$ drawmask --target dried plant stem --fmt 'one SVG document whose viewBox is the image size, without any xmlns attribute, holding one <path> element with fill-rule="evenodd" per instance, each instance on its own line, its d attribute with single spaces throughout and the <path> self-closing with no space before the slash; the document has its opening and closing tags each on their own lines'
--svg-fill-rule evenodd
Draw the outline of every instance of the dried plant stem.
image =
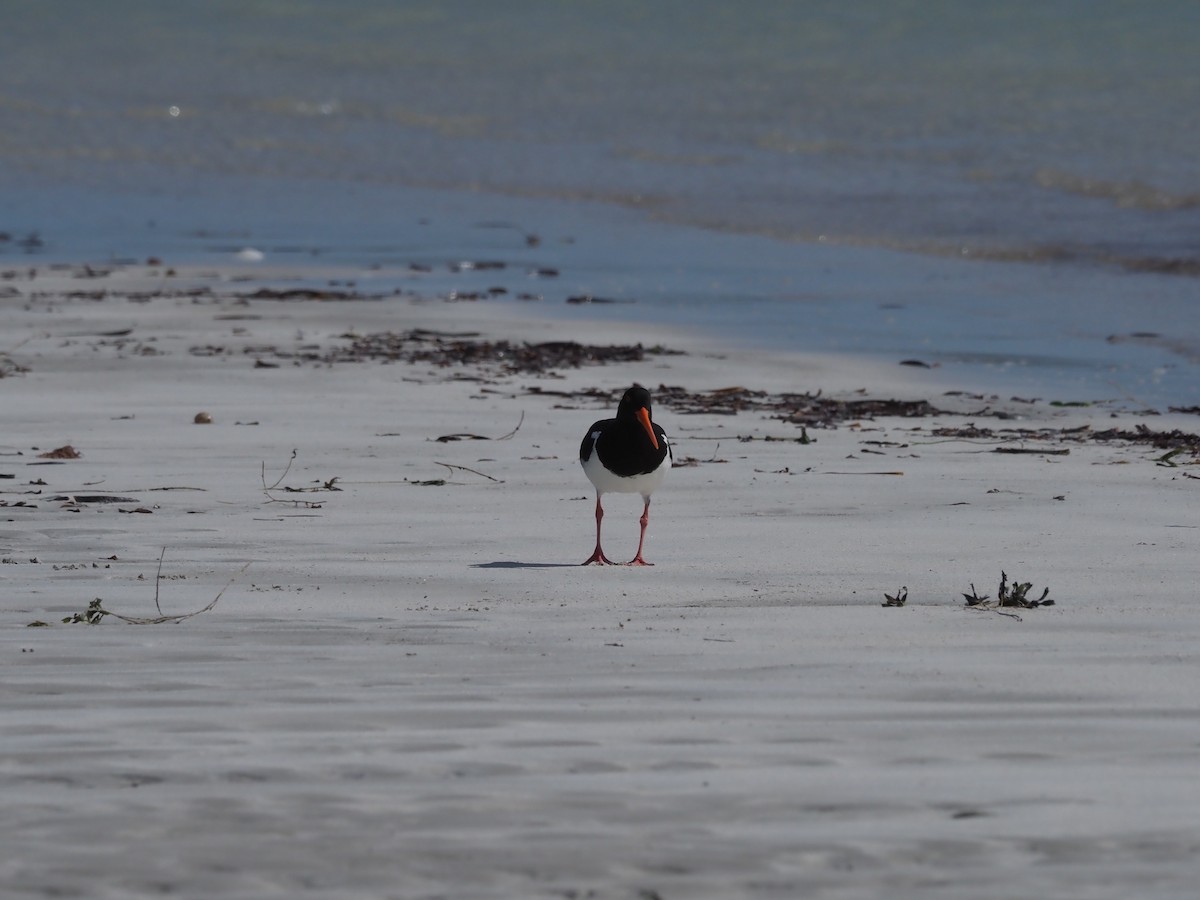
<svg viewBox="0 0 1200 900">
<path fill-rule="evenodd" d="M 435 461 L 436 463 L 451 470 L 458 470 L 468 472 L 477 475 L 495 483 L 503 483 L 503 480 L 494 477 L 465 466 L 458 465 Z"/>
</svg>

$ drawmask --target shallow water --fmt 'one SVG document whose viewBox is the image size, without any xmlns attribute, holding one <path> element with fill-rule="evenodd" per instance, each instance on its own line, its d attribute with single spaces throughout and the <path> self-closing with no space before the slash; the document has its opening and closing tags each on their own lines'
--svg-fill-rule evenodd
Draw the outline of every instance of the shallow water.
<svg viewBox="0 0 1200 900">
<path fill-rule="evenodd" d="M 765 3 L 734 12 L 722 3 L 409 3 L 381 8 L 364 0 L 340 3 L 155 4 L 125 0 L 99 6 L 16 3 L 0 36 L 0 185 L 4 198 L 0 262 L 21 260 L 33 248 L 43 256 L 222 258 L 248 244 L 268 246 L 278 258 L 404 267 L 422 253 L 439 261 L 493 249 L 564 268 L 547 302 L 581 291 L 638 300 L 591 313 L 691 322 L 768 346 L 916 356 L 993 376 L 1024 370 L 1055 390 L 1190 405 L 1198 398 L 1200 185 L 1193 149 L 1200 144 L 1200 10 L 1184 1 L 1136 8 L 1113 0 L 968 6 L 949 2 Z M 559 233 L 525 252 L 520 230 Z M 37 249 L 20 244 L 31 231 L 43 242 Z"/>
</svg>

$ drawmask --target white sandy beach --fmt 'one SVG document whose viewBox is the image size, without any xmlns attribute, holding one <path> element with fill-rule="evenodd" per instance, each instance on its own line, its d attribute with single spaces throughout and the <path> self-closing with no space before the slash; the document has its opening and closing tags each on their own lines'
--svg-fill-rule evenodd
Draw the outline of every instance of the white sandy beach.
<svg viewBox="0 0 1200 900">
<path fill-rule="evenodd" d="M 1070 453 L 995 454 L 1001 440 L 934 437 L 934 427 L 1200 430 L 1196 415 L 1146 415 L 950 396 L 939 372 L 827 356 L 789 357 L 728 351 L 687 333 L 539 318 L 537 305 L 432 302 L 237 300 L 258 286 L 209 269 L 164 280 L 160 270 L 131 267 L 89 279 L 68 268 L 0 282 L 0 534 L 2 619 L 0 883 L 10 897 L 647 898 L 1190 898 L 1200 877 L 1200 606 L 1195 602 L 1198 470 L 1190 452 L 1159 466 L 1164 449 L 1120 441 L 1026 441 L 1021 447 Z M 1008 406 L 1019 418 L 868 419 L 807 433 L 758 413 L 686 415 L 655 406 L 680 462 L 652 503 L 646 569 L 579 567 L 594 542 L 593 493 L 576 460 L 583 431 L 613 407 L 548 393 L 594 387 L 617 393 L 633 382 L 708 391 L 728 387 L 923 400 L 964 412 Z M 530 341 L 661 344 L 687 355 L 479 380 L 475 369 L 378 362 L 315 364 L 281 356 L 347 343 L 344 336 L 418 328 Z M 1002 569 L 1056 602 L 1012 616 L 964 607 L 971 585 L 994 598 Z M 635 496 L 607 496 L 604 547 L 617 559 L 633 555 L 641 504 Z M 214 608 L 175 624 L 61 624 L 98 597 L 111 613 L 154 617 L 157 562 L 165 547 L 158 598 L 164 615 Z M 142 296 L 207 284 L 214 296 Z M 67 444 L 82 456 L 56 463 L 37 456 Z M 910 596 L 903 609 L 881 605 L 903 585 Z"/>
</svg>

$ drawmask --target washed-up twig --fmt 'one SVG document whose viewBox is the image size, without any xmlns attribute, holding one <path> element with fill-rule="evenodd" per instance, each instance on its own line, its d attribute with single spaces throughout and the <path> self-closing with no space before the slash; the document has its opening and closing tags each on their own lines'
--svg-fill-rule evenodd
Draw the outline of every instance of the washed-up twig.
<svg viewBox="0 0 1200 900">
<path fill-rule="evenodd" d="M 102 598 L 97 598 L 90 602 L 86 610 L 63 618 L 63 624 L 83 623 L 95 625 L 100 623 L 107 615 L 129 624 L 138 625 L 177 623 L 212 610 L 226 591 L 246 570 L 252 563 L 248 560 L 230 579 L 211 601 L 202 608 L 183 614 L 164 614 L 161 609 L 160 598 L 161 570 L 166 547 L 160 554 L 156 573 L 154 602 L 158 615 L 153 617 L 129 616 L 104 608 Z M 30 623 L 31 627 L 48 625 L 44 622 L 37 621 Z"/>
<path fill-rule="evenodd" d="M 271 503 L 291 503 L 296 506 L 303 505 L 308 508 L 320 509 L 324 501 L 316 501 L 280 498 L 272 495 L 271 491 L 280 490 L 290 493 L 312 493 L 326 491 L 342 491 L 336 485 L 339 480 L 336 476 L 323 482 L 317 482 L 315 486 L 301 487 L 281 486 L 299 452 L 294 448 L 283 472 L 275 482 L 268 486 L 265 477 L 265 460 L 261 465 L 261 478 L 264 492 Z"/>
<path fill-rule="evenodd" d="M 522 409 L 517 425 L 509 432 L 494 439 L 498 441 L 511 439 L 517 432 L 523 423 L 525 415 L 524 411 Z"/>
<path fill-rule="evenodd" d="M 155 594 L 154 596 L 155 606 L 161 618 L 162 612 L 159 600 L 161 580 L 161 575 L 163 560 L 165 556 L 166 547 L 164 546 L 161 551 L 157 566 L 155 584 Z"/>
<path fill-rule="evenodd" d="M 265 461 L 262 462 L 261 469 L 261 474 L 264 490 L 268 492 L 278 487 L 283 480 L 287 475 L 297 455 L 298 450 L 294 449 L 283 472 L 275 482 L 268 487 L 265 481 Z"/>
<path fill-rule="evenodd" d="M 484 435 L 469 433 L 453 433 L 439 436 L 433 440 L 443 443 L 464 440 L 507 440 L 512 438 L 520 428 L 524 418 L 524 413 L 522 410 L 517 426 L 509 432 L 499 437 L 494 438 Z"/>
<path fill-rule="evenodd" d="M 1064 448 L 1058 449 L 1014 447 L 1001 446 L 993 448 L 992 452 L 1004 454 L 1053 455 L 1064 456 L 1070 454 L 1070 448 Z"/>
<path fill-rule="evenodd" d="M 908 597 L 907 586 L 903 586 L 893 595 L 884 594 L 886 602 L 881 605 L 885 607 L 902 607 L 906 604 Z"/>
<path fill-rule="evenodd" d="M 503 480 L 464 466 L 435 461 L 437 464 L 452 470 L 458 470 L 468 472 L 472 474 L 477 475 L 495 483 L 503 483 Z"/>
<path fill-rule="evenodd" d="M 503 483 L 503 480 L 464 466 L 435 461 L 437 465 L 443 466 L 452 472 L 456 470 L 467 472 L 481 477 L 495 483 Z M 405 479 L 405 483 L 415 486 L 443 486 L 455 484 L 462 484 L 462 482 L 454 482 L 444 478 L 436 479 L 414 480 Z"/>
<path fill-rule="evenodd" d="M 806 444 L 815 443 L 817 439 L 810 437 L 807 433 L 806 428 L 801 427 L 801 436 L 749 435 L 737 435 L 733 438 L 741 443 L 749 443 L 759 441 L 767 443 L 773 442 Z M 718 442 L 729 439 L 730 435 L 713 436 L 688 434 L 688 441 L 714 441 Z"/>
<path fill-rule="evenodd" d="M 47 499 L 52 502 L 59 502 L 70 505 L 132 503 L 139 502 L 134 498 L 110 494 L 88 494 L 76 493 L 74 494 L 56 495 Z"/>
<path fill-rule="evenodd" d="M 830 471 L 824 472 L 821 474 L 834 475 L 872 475 L 895 476 L 904 476 L 904 471 L 892 470 L 894 471 L 872 471 L 860 472 Z"/>
</svg>

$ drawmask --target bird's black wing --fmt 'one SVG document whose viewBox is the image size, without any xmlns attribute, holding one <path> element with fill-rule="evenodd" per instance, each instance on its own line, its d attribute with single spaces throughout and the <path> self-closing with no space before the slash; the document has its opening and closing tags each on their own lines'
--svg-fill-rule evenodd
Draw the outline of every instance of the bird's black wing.
<svg viewBox="0 0 1200 900">
<path fill-rule="evenodd" d="M 594 423 L 585 434 L 580 447 L 580 458 L 581 462 L 587 461 L 595 450 L 596 440 L 596 434 L 606 426 L 611 424 L 614 420 L 611 419 L 607 420 L 601 420 Z"/>
</svg>

